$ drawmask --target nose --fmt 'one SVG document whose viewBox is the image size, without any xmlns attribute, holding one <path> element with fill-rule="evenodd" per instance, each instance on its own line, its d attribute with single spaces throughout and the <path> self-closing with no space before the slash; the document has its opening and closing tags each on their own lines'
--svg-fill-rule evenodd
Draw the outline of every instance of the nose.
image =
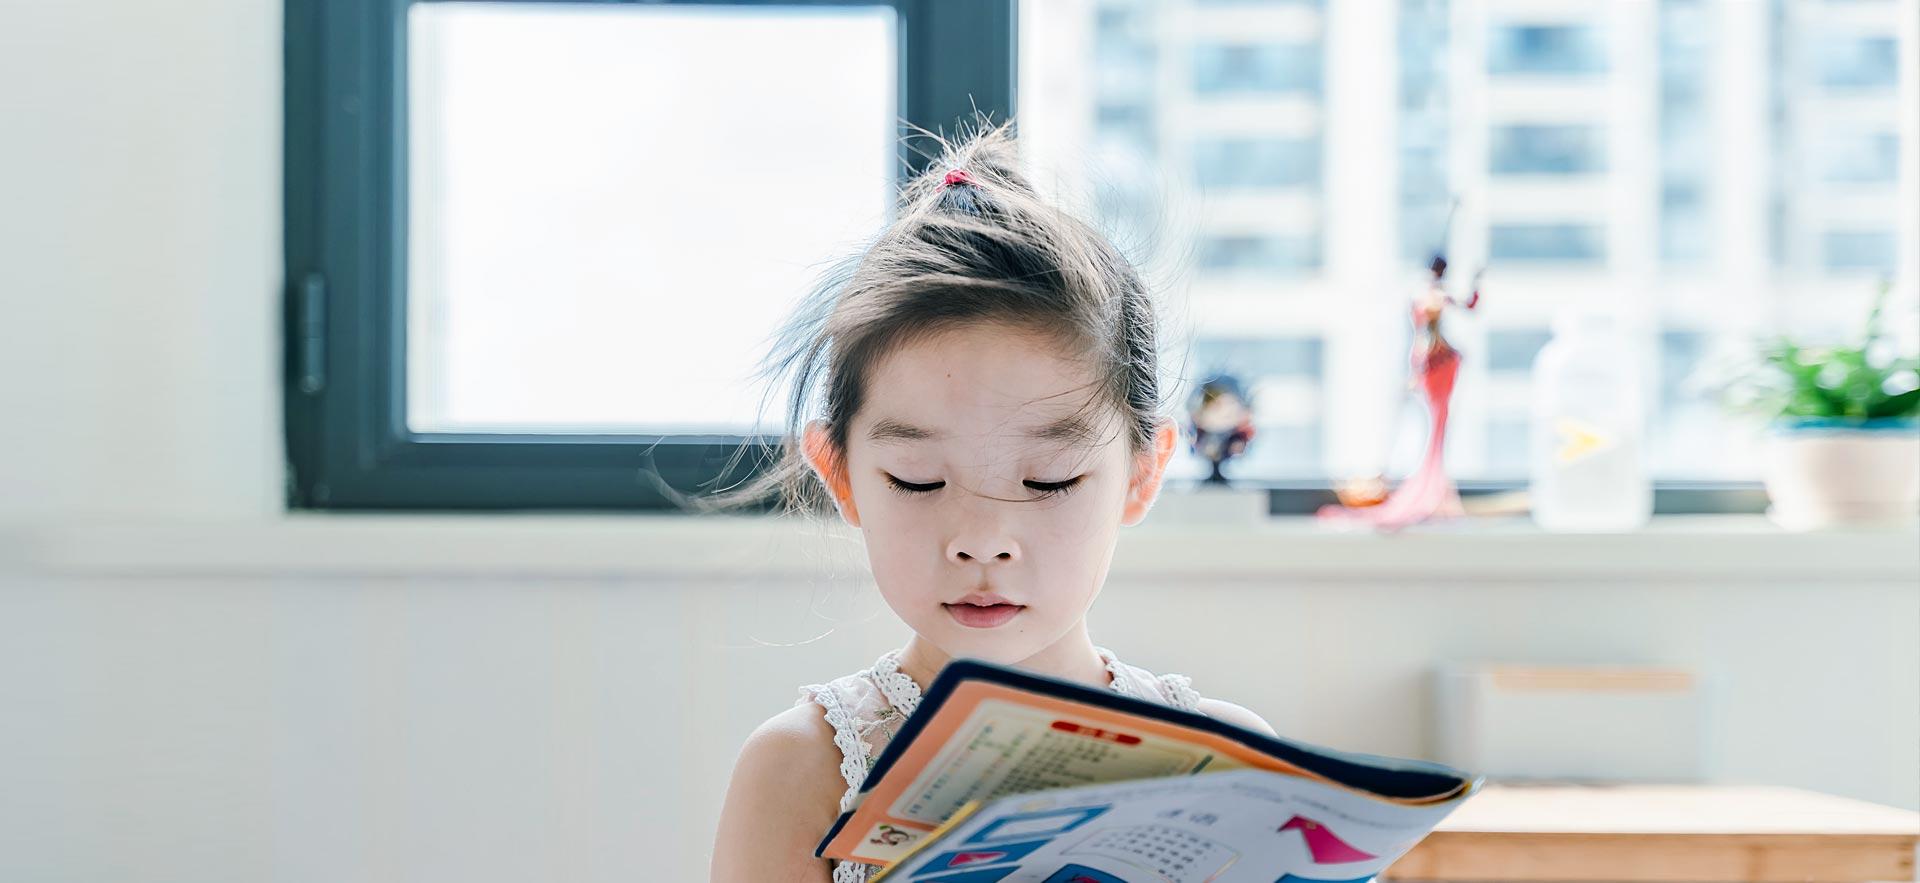
<svg viewBox="0 0 1920 883">
<path fill-rule="evenodd" d="M 968 551 L 957 541 L 949 546 L 948 558 L 958 563 L 967 563 L 975 561 L 1012 561 L 1015 557 L 1014 551 L 1008 550 L 1003 550 L 989 554 L 980 554 Z"/>
<path fill-rule="evenodd" d="M 948 541 L 945 555 L 949 561 L 962 564 L 973 563 L 1012 562 L 1021 557 L 1019 545 L 1007 532 L 992 524 L 983 524 L 958 532 Z"/>
<path fill-rule="evenodd" d="M 942 507 L 943 526 L 948 533 L 944 551 L 947 562 L 962 565 L 977 565 L 993 563 L 1013 563 L 1023 558 L 1023 551 L 1016 539 L 1015 523 L 1019 520 L 1019 504 L 996 498 L 992 494 L 975 491 L 962 495 L 957 495 Z"/>
</svg>

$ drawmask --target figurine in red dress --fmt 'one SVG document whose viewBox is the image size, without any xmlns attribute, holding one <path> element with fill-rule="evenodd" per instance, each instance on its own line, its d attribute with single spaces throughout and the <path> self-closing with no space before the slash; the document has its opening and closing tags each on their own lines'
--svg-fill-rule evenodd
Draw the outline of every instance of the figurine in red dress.
<svg viewBox="0 0 1920 883">
<path fill-rule="evenodd" d="M 1441 321 L 1448 306 L 1471 310 L 1478 304 L 1480 277 L 1476 274 L 1470 295 L 1462 302 L 1446 292 L 1443 284 L 1447 265 L 1444 255 L 1436 255 L 1431 264 L 1431 278 L 1425 290 L 1414 298 L 1411 309 L 1414 332 L 1410 356 L 1411 385 L 1425 396 L 1432 424 L 1425 453 L 1419 468 L 1381 502 L 1368 506 L 1328 505 L 1318 515 L 1325 520 L 1394 530 L 1427 520 L 1460 516 L 1462 511 L 1456 486 L 1444 471 L 1443 456 L 1449 404 L 1462 356 L 1442 334 Z"/>
</svg>

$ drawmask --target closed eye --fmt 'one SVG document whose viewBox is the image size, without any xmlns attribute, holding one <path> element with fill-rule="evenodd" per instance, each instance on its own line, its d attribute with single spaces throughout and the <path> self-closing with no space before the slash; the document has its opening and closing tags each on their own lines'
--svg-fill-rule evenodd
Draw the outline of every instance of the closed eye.
<svg viewBox="0 0 1920 883">
<path fill-rule="evenodd" d="M 1034 499 L 1045 499 L 1073 489 L 1085 476 L 1074 476 L 1063 482 L 1034 482 L 1030 480 L 1020 483 L 1042 493 Z M 947 482 L 931 482 L 931 484 L 917 484 L 900 480 L 889 474 L 887 478 L 887 486 L 907 495 L 918 493 L 931 493 L 947 486 Z"/>
<path fill-rule="evenodd" d="M 892 488 L 903 493 L 931 493 L 946 486 L 948 482 L 933 482 L 933 484 L 912 484 L 912 482 L 904 482 L 892 476 L 887 476 L 887 483 Z"/>
<path fill-rule="evenodd" d="M 1027 482 L 1027 488 L 1032 488 L 1041 491 L 1041 499 L 1060 493 L 1065 493 L 1081 482 L 1081 478 L 1087 478 L 1087 476 L 1074 476 L 1063 482 Z"/>
</svg>

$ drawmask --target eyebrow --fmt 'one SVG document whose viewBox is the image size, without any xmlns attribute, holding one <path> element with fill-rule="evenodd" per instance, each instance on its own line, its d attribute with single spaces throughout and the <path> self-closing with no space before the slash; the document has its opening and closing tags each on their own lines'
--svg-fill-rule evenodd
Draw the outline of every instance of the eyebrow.
<svg viewBox="0 0 1920 883">
<path fill-rule="evenodd" d="M 943 437 L 942 433 L 909 424 L 890 418 L 883 418 L 875 423 L 866 434 L 869 440 L 878 443 L 890 443 L 935 440 Z M 1025 433 L 1029 438 L 1045 441 L 1083 442 L 1091 441 L 1096 435 L 1095 429 L 1086 420 L 1077 417 L 1068 417 L 1052 423 L 1030 429 Z"/>
</svg>

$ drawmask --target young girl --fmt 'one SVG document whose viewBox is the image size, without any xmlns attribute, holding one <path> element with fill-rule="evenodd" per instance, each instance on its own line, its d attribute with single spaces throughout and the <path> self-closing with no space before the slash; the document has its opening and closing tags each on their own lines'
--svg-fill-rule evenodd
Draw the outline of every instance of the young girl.
<svg viewBox="0 0 1920 883">
<path fill-rule="evenodd" d="M 825 495 L 847 523 L 861 529 L 878 590 L 915 636 L 864 670 L 802 689 L 799 702 L 752 733 L 738 759 L 720 820 L 728 846 L 715 849 L 711 879 L 728 883 L 865 881 L 872 867 L 814 859 L 812 850 L 856 794 L 874 760 L 918 703 L 922 690 L 951 658 L 973 657 L 1187 709 L 1271 734 L 1265 721 L 1237 705 L 1201 697 L 1182 675 L 1152 675 L 1092 643 L 1085 618 L 1106 577 L 1120 526 L 1139 523 L 1154 500 L 1178 436 L 1159 412 L 1155 319 L 1148 293 L 1129 263 L 1095 231 L 1040 201 L 1017 168 L 1011 135 L 1003 124 L 946 149 L 942 162 L 904 188 L 898 220 L 802 310 L 773 364 L 791 376 L 789 490 Z"/>
</svg>

